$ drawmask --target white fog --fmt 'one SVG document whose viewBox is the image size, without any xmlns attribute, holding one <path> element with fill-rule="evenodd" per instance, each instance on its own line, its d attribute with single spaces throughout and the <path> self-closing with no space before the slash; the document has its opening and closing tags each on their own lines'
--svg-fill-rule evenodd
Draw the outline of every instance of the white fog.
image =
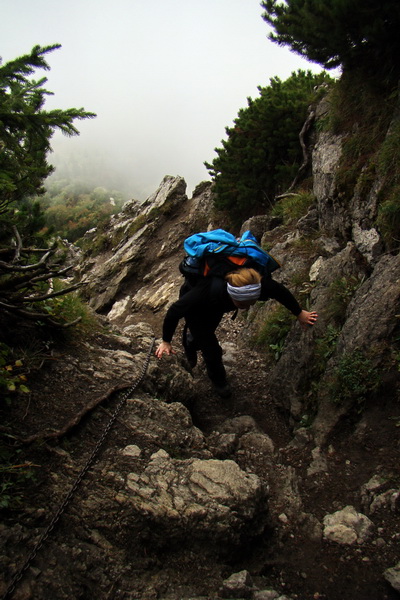
<svg viewBox="0 0 400 600">
<path fill-rule="evenodd" d="M 92 184 L 123 191 L 129 197 L 144 198 L 154 191 L 166 174 L 184 176 L 191 194 L 196 185 L 209 177 L 203 161 L 212 161 L 225 133 L 240 109 L 247 106 L 247 97 L 258 97 L 257 86 L 267 86 L 271 77 L 278 76 L 283 80 L 299 68 L 318 72 L 322 69 L 268 40 L 269 29 L 261 16 L 263 11 L 258 0 L 156 0 L 149 2 L 142 0 L 56 0 L 3 0 L 1 4 L 1 36 L 0 53 L 3 63 L 29 52 L 34 45 L 44 46 L 59 43 L 63 46 L 47 56 L 50 72 L 36 71 L 35 79 L 44 75 L 48 78 L 47 89 L 55 94 L 46 101 L 46 108 L 82 108 L 98 114 L 96 119 L 76 123 L 81 135 L 77 138 L 66 138 L 59 134 L 54 135 L 50 162 L 56 166 L 55 178 L 88 179 Z"/>
</svg>

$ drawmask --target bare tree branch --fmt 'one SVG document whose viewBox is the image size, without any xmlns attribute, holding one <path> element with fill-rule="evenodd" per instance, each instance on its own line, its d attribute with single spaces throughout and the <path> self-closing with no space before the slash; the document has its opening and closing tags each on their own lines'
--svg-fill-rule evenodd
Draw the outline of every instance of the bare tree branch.
<svg viewBox="0 0 400 600">
<path fill-rule="evenodd" d="M 53 439 L 60 438 L 69 432 L 74 427 L 90 412 L 97 406 L 109 398 L 113 394 L 129 387 L 132 384 L 119 384 L 109 389 L 104 395 L 92 399 L 60 429 L 51 431 L 47 430 L 34 434 L 26 438 L 23 438 L 18 441 L 23 444 L 29 444 L 37 440 Z"/>
<path fill-rule="evenodd" d="M 48 313 L 31 311 L 26 309 L 21 308 L 17 305 L 10 304 L 0 300 L 0 306 L 7 310 L 20 315 L 26 318 L 31 319 L 47 319 L 51 316 L 47 314 Z"/>
<path fill-rule="evenodd" d="M 15 237 L 17 245 L 16 244 L 15 254 L 13 259 L 12 262 L 15 263 L 20 257 L 22 245 L 22 241 L 19 233 L 17 228 L 14 224 L 12 227 Z"/>
<path fill-rule="evenodd" d="M 69 271 L 74 267 L 72 265 L 60 270 L 54 270 L 46 272 L 36 276 L 33 274 L 28 274 L 20 277 L 19 279 L 15 278 L 12 283 L 12 287 L 17 290 L 19 290 L 26 286 L 27 283 L 35 284 L 41 281 L 45 281 L 52 278 L 61 278 Z M 10 288 L 10 284 L 5 283 L 2 286 L 0 282 L 0 289 L 5 289 Z"/>
<path fill-rule="evenodd" d="M 40 260 L 36 263 L 25 265 L 16 265 L 4 262 L 5 261 L 0 261 L 0 268 L 7 272 L 15 271 L 16 272 L 31 271 L 40 267 L 44 265 L 49 257 L 54 253 L 55 249 L 50 249 L 44 254 Z"/>
<path fill-rule="evenodd" d="M 21 302 L 25 303 L 42 301 L 59 296 L 64 295 L 77 289 L 86 284 L 83 283 L 77 283 L 67 288 L 54 292 L 40 296 L 32 297 L 25 297 L 21 299 Z"/>
<path fill-rule="evenodd" d="M 82 317 L 81 316 L 72 321 L 62 324 L 53 320 L 54 319 L 49 318 L 48 321 L 51 324 L 55 327 L 59 328 L 66 329 L 75 325 L 82 321 Z"/>
<path fill-rule="evenodd" d="M 303 157 L 303 161 L 297 173 L 295 178 L 286 192 L 289 192 L 295 187 L 302 176 L 308 165 L 310 160 L 309 152 L 305 142 L 305 138 L 311 127 L 315 119 L 316 114 L 314 110 L 310 110 L 306 120 L 300 132 L 299 137 L 300 144 L 302 149 Z"/>
</svg>

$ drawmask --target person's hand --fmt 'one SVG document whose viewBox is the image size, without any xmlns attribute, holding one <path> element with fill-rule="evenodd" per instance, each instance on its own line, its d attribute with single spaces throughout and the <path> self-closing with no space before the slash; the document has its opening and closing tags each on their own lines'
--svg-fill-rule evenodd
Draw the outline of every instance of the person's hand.
<svg viewBox="0 0 400 600">
<path fill-rule="evenodd" d="M 315 324 L 318 318 L 318 314 L 314 311 L 309 312 L 304 310 L 302 310 L 300 314 L 299 314 L 297 318 L 301 325 L 303 329 L 307 329 L 307 326 L 311 326 Z"/>
<path fill-rule="evenodd" d="M 160 359 L 164 353 L 168 355 L 175 354 L 177 353 L 173 350 L 173 349 L 171 344 L 167 342 L 163 341 L 159 344 L 159 345 L 155 352 L 155 356 Z"/>
</svg>

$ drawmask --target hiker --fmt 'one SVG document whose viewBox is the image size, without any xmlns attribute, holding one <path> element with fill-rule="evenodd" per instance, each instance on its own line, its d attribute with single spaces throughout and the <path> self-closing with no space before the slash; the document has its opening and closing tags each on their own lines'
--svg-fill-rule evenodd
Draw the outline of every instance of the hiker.
<svg viewBox="0 0 400 600">
<path fill-rule="evenodd" d="M 193 286 L 186 280 L 181 289 L 179 298 L 167 311 L 163 324 L 162 341 L 154 354 L 159 358 L 176 353 L 171 344 L 172 339 L 180 319 L 184 317 L 185 323 L 183 337 L 183 345 L 189 364 L 193 369 L 197 362 L 197 352 L 201 351 L 206 365 L 207 373 L 213 385 L 214 390 L 222 397 L 229 397 L 231 393 L 222 359 L 222 349 L 218 342 L 215 332 L 224 314 L 239 309 L 247 309 L 256 302 L 274 298 L 295 315 L 303 328 L 315 324 L 319 315 L 314 311 L 309 312 L 301 308 L 296 299 L 284 285 L 276 281 L 268 274 L 263 276 L 253 268 L 240 268 L 227 274 L 224 278 L 214 277 L 203 277 Z"/>
</svg>

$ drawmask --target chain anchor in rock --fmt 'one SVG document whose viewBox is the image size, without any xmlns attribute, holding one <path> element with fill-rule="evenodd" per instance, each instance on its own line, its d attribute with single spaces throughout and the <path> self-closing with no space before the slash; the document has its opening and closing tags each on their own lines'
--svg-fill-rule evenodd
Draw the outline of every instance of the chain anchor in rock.
<svg viewBox="0 0 400 600">
<path fill-rule="evenodd" d="M 76 490 L 84 477 L 91 466 L 114 423 L 120 411 L 129 395 L 133 392 L 144 379 L 150 360 L 155 341 L 155 338 L 153 338 L 141 371 L 134 383 L 123 393 L 115 409 L 96 444 L 90 456 L 69 490 L 56 512 L 51 521 L 34 546 L 23 565 L 14 576 L 5 592 L 0 598 L 0 600 L 7 600 L 15 590 L 18 584 L 41 548 L 53 530 L 72 498 Z"/>
</svg>

